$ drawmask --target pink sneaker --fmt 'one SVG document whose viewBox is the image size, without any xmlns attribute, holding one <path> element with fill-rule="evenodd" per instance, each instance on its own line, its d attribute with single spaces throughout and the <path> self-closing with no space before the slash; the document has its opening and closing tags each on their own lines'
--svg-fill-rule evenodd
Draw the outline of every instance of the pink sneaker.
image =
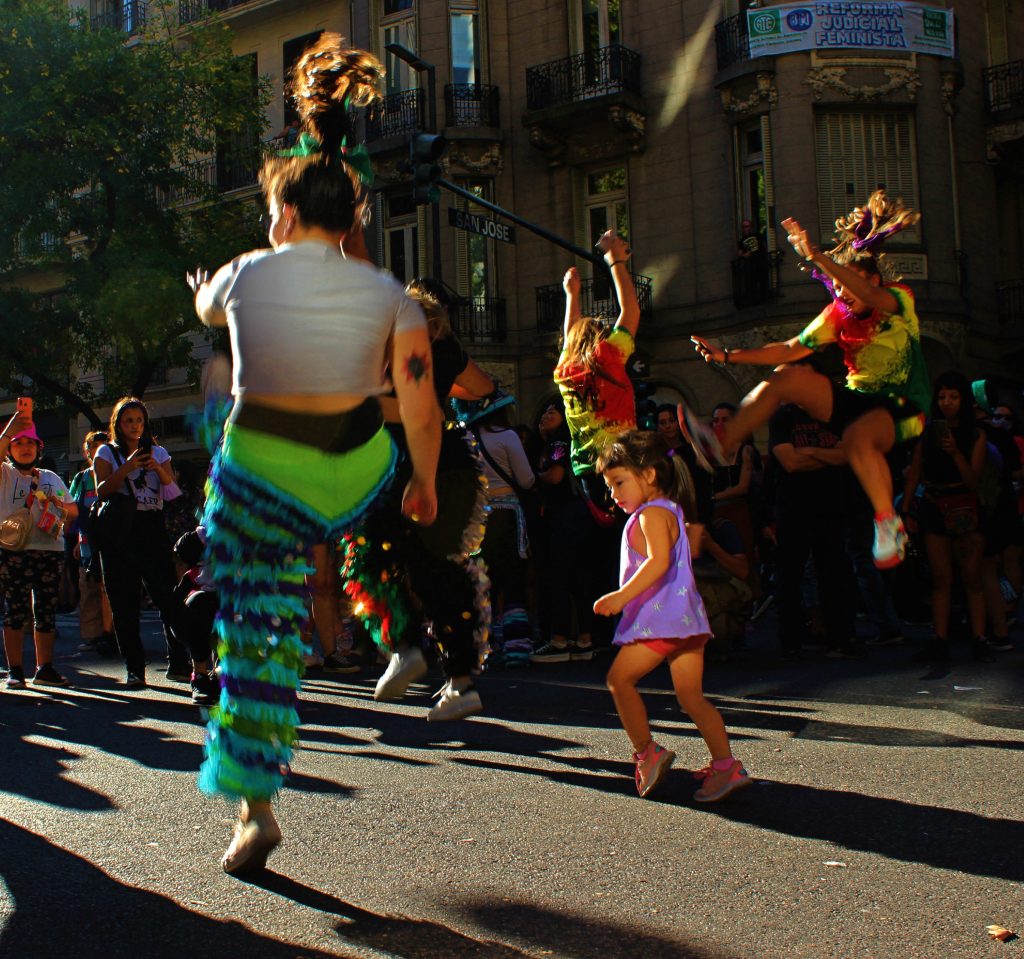
<svg viewBox="0 0 1024 959">
<path fill-rule="evenodd" d="M 734 760 L 728 769 L 720 771 L 712 769 L 704 780 L 703 784 L 694 795 L 695 801 L 707 803 L 719 801 L 734 792 L 752 784 L 752 779 L 738 760 Z"/>
<path fill-rule="evenodd" d="M 675 759 L 675 753 L 664 748 L 652 741 L 643 754 L 634 753 L 633 758 L 636 763 L 635 778 L 639 796 L 645 797 L 662 781 Z"/>
</svg>

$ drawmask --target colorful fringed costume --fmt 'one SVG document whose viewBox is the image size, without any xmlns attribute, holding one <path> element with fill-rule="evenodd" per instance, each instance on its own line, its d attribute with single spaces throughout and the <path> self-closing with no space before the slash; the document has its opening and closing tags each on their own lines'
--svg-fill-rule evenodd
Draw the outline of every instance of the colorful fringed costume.
<svg viewBox="0 0 1024 959">
<path fill-rule="evenodd" d="M 407 460 L 401 464 L 393 480 L 360 529 L 345 536 L 342 578 L 354 609 L 382 650 L 390 655 L 398 645 L 417 645 L 422 623 L 430 622 L 447 676 L 467 675 L 480 668 L 487 654 L 490 629 L 489 583 L 483 562 L 476 556 L 486 527 L 486 487 L 474 439 L 462 428 L 450 422 L 443 431 L 437 477 L 438 506 L 436 523 L 426 528 L 409 522 L 400 513 L 401 494 L 409 475 Z"/>
<path fill-rule="evenodd" d="M 333 418 L 354 445 L 341 442 L 341 452 L 328 452 L 241 424 L 259 425 L 259 413 L 228 425 L 211 466 L 204 523 L 207 530 L 209 565 L 219 598 L 216 632 L 222 690 L 219 705 L 211 711 L 205 760 L 200 775 L 201 789 L 254 800 L 270 799 L 280 787 L 287 772 L 298 723 L 297 696 L 303 667 L 300 628 L 307 615 L 304 576 L 313 571 L 310 561 L 312 545 L 341 535 L 355 523 L 394 473 L 396 447 L 382 424 L 378 401 L 369 400 L 354 412 Z"/>
</svg>

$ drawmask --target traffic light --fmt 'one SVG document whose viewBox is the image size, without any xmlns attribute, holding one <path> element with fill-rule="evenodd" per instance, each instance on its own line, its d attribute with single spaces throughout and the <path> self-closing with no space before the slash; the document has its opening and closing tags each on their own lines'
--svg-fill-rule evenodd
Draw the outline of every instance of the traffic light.
<svg viewBox="0 0 1024 959">
<path fill-rule="evenodd" d="M 448 146 L 444 135 L 417 133 L 412 136 L 409 146 L 409 166 L 413 175 L 413 199 L 416 204 L 437 203 L 440 196 L 438 182 L 442 174 L 442 168 L 437 162 Z"/>
<path fill-rule="evenodd" d="M 637 421 L 638 428 L 645 430 L 654 430 L 656 426 L 657 410 L 657 405 L 653 398 L 657 385 L 649 381 L 640 379 L 633 382 Z"/>
</svg>

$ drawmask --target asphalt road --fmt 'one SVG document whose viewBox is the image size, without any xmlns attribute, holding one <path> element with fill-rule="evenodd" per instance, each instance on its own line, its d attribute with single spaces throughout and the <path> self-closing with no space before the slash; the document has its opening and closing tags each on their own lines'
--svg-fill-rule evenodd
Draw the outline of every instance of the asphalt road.
<svg viewBox="0 0 1024 959">
<path fill-rule="evenodd" d="M 277 809 L 286 837 L 259 883 L 225 877 L 217 863 L 229 838 L 235 810 L 194 788 L 204 727 L 183 686 L 167 683 L 154 665 L 151 689 L 133 694 L 118 688 L 119 665 L 74 651 L 77 638 L 65 623 L 57 659 L 76 687 L 59 693 L 0 692 L 0 957 L 15 959 L 147 957 L 389 957 L 755 959 L 944 959 L 1024 956 L 1023 938 L 1002 945 L 985 934 L 990 922 L 1024 931 L 1024 701 L 1024 652 L 1005 654 L 996 665 L 971 664 L 963 647 L 948 671 L 910 665 L 908 648 L 876 649 L 866 661 L 777 662 L 768 635 L 756 635 L 745 659 L 709 669 L 706 686 L 726 717 L 736 750 L 759 783 L 725 803 L 707 808 L 691 801 L 695 785 L 687 772 L 705 762 L 704 746 L 673 700 L 665 670 L 650 677 L 647 699 L 658 739 L 680 754 L 670 778 L 650 800 L 636 797 L 627 744 L 602 683 L 608 660 L 487 673 L 480 682 L 487 715 L 453 724 L 427 725 L 423 716 L 439 677 L 417 686 L 402 705 L 372 702 L 372 675 L 310 679 L 303 694 L 303 742 Z M 160 645 L 151 623 L 149 644 L 156 658 Z"/>
</svg>

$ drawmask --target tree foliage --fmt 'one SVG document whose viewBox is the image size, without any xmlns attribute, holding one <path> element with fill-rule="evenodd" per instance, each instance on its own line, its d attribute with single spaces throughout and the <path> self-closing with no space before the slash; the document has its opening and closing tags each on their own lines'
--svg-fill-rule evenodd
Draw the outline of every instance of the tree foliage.
<svg viewBox="0 0 1024 959">
<path fill-rule="evenodd" d="M 183 275 L 197 264 L 217 264 L 252 246 L 255 228 L 253 206 L 223 200 L 212 175 L 218 160 L 255 168 L 269 91 L 232 52 L 228 27 L 213 21 L 180 31 L 174 20 L 176 4 L 151 2 L 148 25 L 138 40 L 115 28 L 94 28 L 62 0 L 4 0 L 0 5 L 0 293 L 0 386 L 31 378 L 38 397 L 56 400 L 97 421 L 93 407 L 129 391 L 141 396 L 158 369 L 189 364 L 188 342 L 183 335 L 199 329 Z M 97 390 L 77 381 L 79 371 L 99 370 L 103 386 Z"/>
</svg>

